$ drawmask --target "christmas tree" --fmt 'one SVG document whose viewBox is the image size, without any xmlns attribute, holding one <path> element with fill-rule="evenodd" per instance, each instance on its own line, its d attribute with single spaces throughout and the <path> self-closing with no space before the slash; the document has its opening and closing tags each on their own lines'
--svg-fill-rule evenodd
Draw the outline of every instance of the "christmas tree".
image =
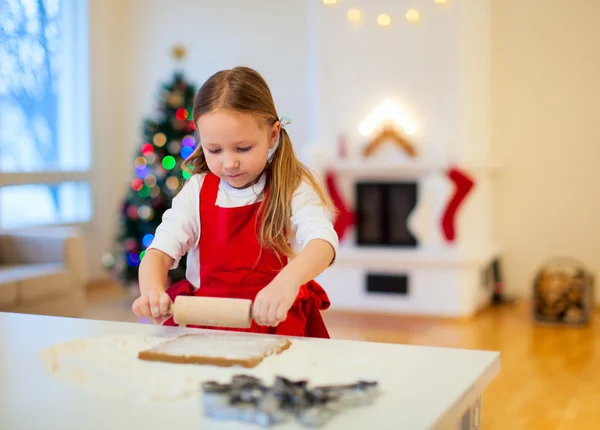
<svg viewBox="0 0 600 430">
<path fill-rule="evenodd" d="M 164 212 L 170 208 L 172 200 L 190 176 L 189 171 L 182 169 L 182 162 L 190 155 L 197 145 L 195 129 L 192 118 L 192 105 L 196 90 L 195 86 L 186 80 L 182 71 L 176 71 L 170 82 L 163 84 L 159 93 L 159 118 L 144 120 L 142 130 L 143 138 L 141 146 L 134 156 L 134 173 L 127 196 L 122 203 L 120 229 L 117 239 L 118 252 L 104 257 L 103 264 L 112 270 L 119 279 L 127 283 L 137 282 L 138 277 L 138 268 L 147 248 L 153 240 L 155 231 L 162 219 Z M 183 257 L 177 269 L 170 271 L 169 276 L 171 283 L 184 278 L 186 265 Z M 176 48 L 174 52 L 177 58 L 183 57 L 183 48 Z"/>
</svg>

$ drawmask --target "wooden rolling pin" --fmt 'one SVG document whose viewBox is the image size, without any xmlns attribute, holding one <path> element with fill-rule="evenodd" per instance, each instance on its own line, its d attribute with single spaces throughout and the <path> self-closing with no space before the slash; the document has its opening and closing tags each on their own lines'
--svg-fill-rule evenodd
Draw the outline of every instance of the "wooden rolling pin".
<svg viewBox="0 0 600 430">
<path fill-rule="evenodd" d="M 174 322 L 179 325 L 192 325 L 235 328 L 250 328 L 252 319 L 252 301 L 247 299 L 227 298 L 221 298 L 189 296 L 177 296 L 171 306 L 169 313 L 173 318 Z"/>
</svg>

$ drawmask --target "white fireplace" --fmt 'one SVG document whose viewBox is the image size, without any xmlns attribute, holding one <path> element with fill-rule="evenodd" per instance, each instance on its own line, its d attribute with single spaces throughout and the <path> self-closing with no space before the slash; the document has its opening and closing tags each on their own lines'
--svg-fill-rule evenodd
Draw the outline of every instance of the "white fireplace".
<svg viewBox="0 0 600 430">
<path fill-rule="evenodd" d="M 332 309 L 358 311 L 419 314 L 437 316 L 469 316 L 490 302 L 496 282 L 500 251 L 492 236 L 491 183 L 497 168 L 490 164 L 467 162 L 455 163 L 420 140 L 418 131 L 413 129 L 412 123 L 403 120 L 404 114 L 393 115 L 398 108 L 388 99 L 381 103 L 392 107 L 379 115 L 379 123 L 367 128 L 361 126 L 363 137 L 345 141 L 346 155 L 313 152 L 313 165 L 319 165 L 321 171 L 331 171 L 335 179 L 335 187 L 343 202 L 354 213 L 355 222 L 340 238 L 340 249 L 334 265 L 316 279 L 324 286 L 332 301 Z M 474 183 L 454 215 L 454 238 L 443 235 L 442 218 L 457 188 L 448 175 L 451 168 L 457 169 Z M 374 111 L 381 111 L 380 104 Z"/>
<path fill-rule="evenodd" d="M 342 238 L 336 262 L 317 279 L 330 295 L 333 309 L 447 316 L 469 316 L 490 301 L 494 282 L 492 266 L 500 254 L 489 234 L 491 220 L 486 215 L 490 189 L 490 180 L 496 169 L 488 165 L 459 166 L 475 180 L 476 184 L 459 209 L 456 219 L 456 239 L 450 243 L 443 237 L 441 223 L 442 213 L 455 189 L 445 175 L 451 164 L 420 159 L 404 160 L 399 157 L 391 157 L 358 158 L 337 161 L 332 167 L 339 190 L 347 205 L 355 211 L 357 221 Z M 371 186 L 372 190 L 391 188 L 397 185 L 397 192 L 416 190 L 414 206 L 405 221 L 387 216 L 389 224 L 405 222 L 407 230 L 416 241 L 408 240 L 400 224 L 396 229 L 399 233 L 394 240 L 391 227 L 375 225 L 373 231 L 361 224 L 369 225 L 360 214 L 361 206 L 359 200 Z M 380 244 L 377 240 L 378 234 L 384 239 Z"/>
</svg>

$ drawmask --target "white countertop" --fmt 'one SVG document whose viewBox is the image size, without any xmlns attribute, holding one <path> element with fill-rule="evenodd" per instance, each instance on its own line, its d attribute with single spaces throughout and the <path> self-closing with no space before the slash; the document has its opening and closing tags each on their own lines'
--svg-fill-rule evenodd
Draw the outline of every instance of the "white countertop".
<svg viewBox="0 0 600 430">
<path fill-rule="evenodd" d="M 258 367 L 251 369 L 141 362 L 134 358 L 131 348 L 113 357 L 111 362 L 102 362 L 102 358 L 86 364 L 78 378 L 90 378 L 85 369 L 102 368 L 105 393 L 98 393 L 52 374 L 44 367 L 40 351 L 60 343 L 80 340 L 100 342 L 108 337 L 137 339 L 170 337 L 185 333 L 195 333 L 195 329 L 6 313 L 0 313 L 0 429 L 78 429 L 161 429 L 257 429 L 261 427 L 243 423 L 209 420 L 202 415 L 200 387 L 186 397 L 169 401 L 142 401 L 145 397 L 140 384 L 140 396 L 129 394 L 119 397 L 106 393 L 106 388 L 114 386 L 115 392 L 127 392 L 117 383 L 130 377 L 128 388 L 135 387 L 134 374 L 141 374 L 168 390 L 173 389 L 165 375 L 173 375 L 174 379 L 185 374 L 186 379 L 228 381 L 232 375 L 242 373 L 257 376 L 268 382 L 278 374 L 293 379 L 308 378 L 311 385 L 334 383 L 351 383 L 361 379 L 379 380 L 381 394 L 372 405 L 344 411 L 329 422 L 327 429 L 348 429 L 361 428 L 444 429 L 458 420 L 465 409 L 474 402 L 500 370 L 500 358 L 498 352 L 453 349 L 338 340 L 292 338 L 293 345 L 280 355 L 266 358 Z M 295 421 L 290 421 L 280 429 L 305 428 Z M 111 368 L 111 363 L 121 363 L 122 369 Z"/>
</svg>

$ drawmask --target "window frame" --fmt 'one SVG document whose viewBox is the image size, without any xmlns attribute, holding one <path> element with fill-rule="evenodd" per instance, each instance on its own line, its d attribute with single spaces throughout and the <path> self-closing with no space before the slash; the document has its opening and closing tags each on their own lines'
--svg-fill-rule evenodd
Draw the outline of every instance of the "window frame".
<svg viewBox="0 0 600 430">
<path fill-rule="evenodd" d="M 71 123 L 76 125 L 71 131 L 70 141 L 74 144 L 84 144 L 88 162 L 86 169 L 25 171 L 21 172 L 9 172 L 0 170 L 0 188 L 9 186 L 38 184 L 47 185 L 55 185 L 68 182 L 83 182 L 88 185 L 90 194 L 90 202 L 93 202 L 93 195 L 92 172 L 93 162 L 91 116 L 90 59 L 89 0 L 61 0 L 61 25 L 64 61 L 64 68 L 61 72 L 61 84 L 59 122 L 64 115 L 68 115 Z M 15 227 L 5 227 L 0 218 L 0 232 L 27 229 L 69 225 L 86 225 L 92 222 L 94 214 L 93 204 L 90 210 L 90 216 L 89 220 L 73 223 L 65 223 L 61 222 L 19 226 Z"/>
</svg>

